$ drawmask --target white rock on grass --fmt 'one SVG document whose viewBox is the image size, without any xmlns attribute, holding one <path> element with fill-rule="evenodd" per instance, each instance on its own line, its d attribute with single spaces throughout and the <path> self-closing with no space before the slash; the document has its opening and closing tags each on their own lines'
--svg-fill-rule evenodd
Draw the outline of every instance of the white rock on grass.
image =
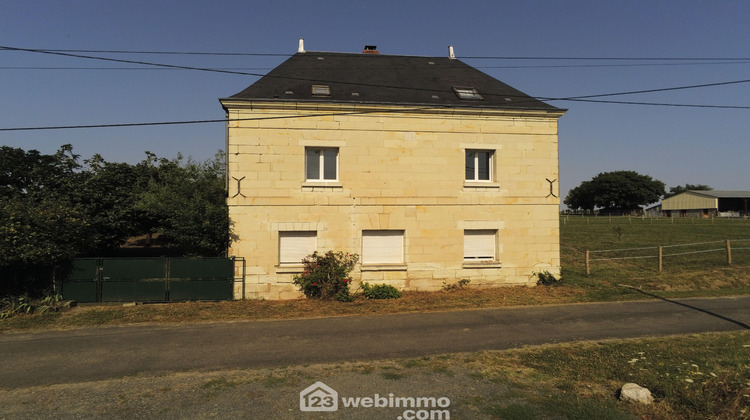
<svg viewBox="0 0 750 420">
<path fill-rule="evenodd" d="M 619 395 L 620 400 L 631 401 L 637 402 L 645 404 L 651 404 L 654 400 L 649 390 L 634 383 L 627 383 L 622 386 L 620 390 Z"/>
</svg>

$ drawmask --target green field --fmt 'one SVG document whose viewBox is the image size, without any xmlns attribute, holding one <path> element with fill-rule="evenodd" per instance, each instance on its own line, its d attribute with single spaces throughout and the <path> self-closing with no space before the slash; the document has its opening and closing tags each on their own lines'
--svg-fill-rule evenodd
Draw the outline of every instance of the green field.
<svg viewBox="0 0 750 420">
<path fill-rule="evenodd" d="M 619 292 L 607 286 L 628 285 L 673 296 L 743 294 L 750 293 L 750 219 L 717 219 L 606 217 L 561 216 L 561 253 L 563 277 L 570 286 L 586 289 L 593 300 L 613 300 Z M 585 264 L 586 250 L 591 250 L 590 276 L 586 276 Z M 732 266 L 727 264 L 726 240 L 730 240 L 732 252 Z M 663 270 L 659 272 L 658 257 L 658 246 L 663 246 Z M 624 299 L 633 293 L 621 290 Z M 620 250 L 610 252 L 603 250 Z"/>
</svg>

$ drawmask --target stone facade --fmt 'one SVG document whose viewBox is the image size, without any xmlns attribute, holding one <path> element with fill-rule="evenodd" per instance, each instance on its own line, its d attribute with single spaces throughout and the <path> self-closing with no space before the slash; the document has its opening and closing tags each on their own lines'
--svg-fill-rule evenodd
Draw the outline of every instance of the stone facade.
<svg viewBox="0 0 750 420">
<path fill-rule="evenodd" d="M 468 278 L 473 286 L 535 285 L 539 271 L 559 275 L 558 121 L 562 110 L 507 110 L 474 108 L 434 107 L 236 100 L 222 99 L 227 115 L 228 206 L 237 238 L 228 254 L 245 258 L 247 266 L 244 285 L 237 285 L 236 296 L 249 298 L 288 299 L 302 296 L 292 282 L 293 276 L 301 271 L 301 264 L 281 262 L 280 236 L 301 234 L 319 251 L 332 250 L 363 254 L 363 237 L 375 231 L 389 231 L 402 246 L 402 261 L 368 263 L 366 254 L 353 272 L 354 282 L 387 283 L 404 290 L 439 290 L 444 285 Z M 305 171 L 310 151 L 322 147 L 336 154 L 335 179 L 310 180 Z M 466 179 L 467 154 L 474 150 L 490 152 L 491 179 L 474 181 Z M 465 258 L 468 231 L 492 235 L 494 255 L 477 259 Z"/>
</svg>

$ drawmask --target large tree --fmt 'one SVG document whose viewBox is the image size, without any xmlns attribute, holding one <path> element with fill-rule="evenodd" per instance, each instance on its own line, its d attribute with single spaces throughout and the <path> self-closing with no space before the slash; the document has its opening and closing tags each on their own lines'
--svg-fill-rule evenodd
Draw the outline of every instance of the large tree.
<svg viewBox="0 0 750 420">
<path fill-rule="evenodd" d="M 151 155 L 139 165 L 146 167 L 145 172 L 154 171 L 143 192 L 133 206 L 151 226 L 146 226 L 149 234 L 158 234 L 160 243 L 169 247 L 176 248 L 186 255 L 222 256 L 226 253 L 231 233 L 226 200 L 224 158 L 223 154 L 218 154 L 214 159 L 204 162 L 197 162 L 191 159 L 184 161 L 181 156 L 174 160 L 160 160 Z"/>
<path fill-rule="evenodd" d="M 26 151 L 5 146 L 0 147 L 0 293 L 36 292 L 50 282 L 54 267 L 79 256 L 99 256 L 112 255 L 131 237 L 159 234 L 161 246 L 169 248 L 170 254 L 185 255 L 220 256 L 226 252 L 231 233 L 226 202 L 223 154 L 205 162 L 186 161 L 179 157 L 173 160 L 161 159 L 148 152 L 145 160 L 135 165 L 107 162 L 98 154 L 81 165 L 71 146 L 66 145 L 53 155 L 44 155 L 35 150 Z"/>
<path fill-rule="evenodd" d="M 70 146 L 66 145 L 53 155 L 44 155 L 34 150 L 29 151 L 3 146 L 0 150 L 0 291 L 13 292 L 22 292 L 29 289 L 37 289 L 46 281 L 39 278 L 50 277 L 51 268 L 65 260 L 79 254 L 88 244 L 89 225 L 80 199 L 82 195 L 80 187 L 84 182 L 85 176 L 80 170 L 77 156 L 73 154 Z"/>
<path fill-rule="evenodd" d="M 669 191 L 664 196 L 664 198 L 668 198 L 681 193 L 688 191 L 704 191 L 713 190 L 710 186 L 702 184 L 696 184 L 698 185 L 690 184 L 685 184 L 685 186 L 670 187 Z"/>
<path fill-rule="evenodd" d="M 564 203 L 571 209 L 581 209 L 593 212 L 597 208 L 609 212 L 626 212 L 638 209 L 644 205 L 658 201 L 665 193 L 665 184 L 646 175 L 641 175 L 634 171 L 617 171 L 613 172 L 600 173 L 589 181 L 585 181 L 577 187 L 573 188 L 565 198 Z"/>
</svg>

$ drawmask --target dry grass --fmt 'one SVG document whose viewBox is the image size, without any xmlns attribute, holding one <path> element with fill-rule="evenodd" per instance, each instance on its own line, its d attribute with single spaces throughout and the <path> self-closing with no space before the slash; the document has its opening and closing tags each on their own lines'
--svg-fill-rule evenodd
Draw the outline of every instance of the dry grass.
<svg viewBox="0 0 750 420">
<path fill-rule="evenodd" d="M 146 323 L 184 323 L 305 318 L 359 315 L 460 310 L 509 306 L 569 303 L 583 301 L 583 293 L 575 288 L 557 287 L 509 287 L 492 289 L 465 288 L 436 292 L 405 292 L 401 299 L 381 300 L 369 300 L 360 298 L 352 302 L 324 301 L 305 299 L 282 301 L 255 300 L 211 302 L 186 302 L 163 304 L 151 304 L 131 306 L 113 305 L 102 306 L 96 305 L 78 306 L 64 313 L 21 315 L 0 322 L 0 331 L 42 328 L 70 328 L 92 326 Z"/>
<path fill-rule="evenodd" d="M 544 346 L 499 352 L 484 352 L 467 363 L 481 379 L 508 384 L 526 391 L 520 408 L 503 401 L 494 402 L 490 405 L 494 413 L 503 418 L 512 410 L 535 414 L 532 418 L 560 415 L 565 407 L 573 410 L 567 418 L 592 418 L 593 413 L 606 411 L 610 408 L 620 412 L 631 412 L 640 418 L 677 420 L 688 419 L 750 419 L 750 368 L 748 364 L 750 331 L 673 337 L 576 343 Z M 635 382 L 650 389 L 656 404 L 646 405 L 613 402 L 614 392 L 626 382 Z"/>
</svg>

